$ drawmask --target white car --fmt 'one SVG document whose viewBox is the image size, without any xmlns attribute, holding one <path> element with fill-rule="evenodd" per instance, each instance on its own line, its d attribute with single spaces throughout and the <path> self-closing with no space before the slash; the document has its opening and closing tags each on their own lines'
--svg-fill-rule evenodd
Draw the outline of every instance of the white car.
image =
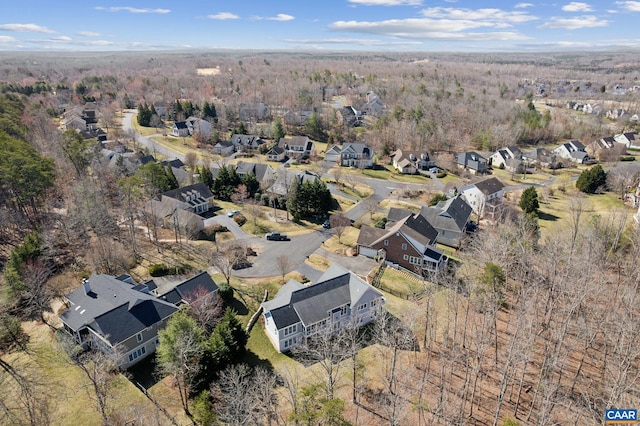
<svg viewBox="0 0 640 426">
<path fill-rule="evenodd" d="M 227 214 L 228 217 L 232 217 L 239 213 L 239 211 L 237 210 L 231 210 L 233 211 L 229 211 Z"/>
</svg>

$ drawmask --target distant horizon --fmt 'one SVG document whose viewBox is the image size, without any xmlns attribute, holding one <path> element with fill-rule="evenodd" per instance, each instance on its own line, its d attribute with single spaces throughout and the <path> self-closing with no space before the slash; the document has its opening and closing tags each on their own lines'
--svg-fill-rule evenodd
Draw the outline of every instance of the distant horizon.
<svg viewBox="0 0 640 426">
<path fill-rule="evenodd" d="M 139 7 L 107 3 L 90 5 L 72 1 L 29 0 L 4 4 L 0 24 L 0 52 L 81 52 L 239 50 L 313 52 L 366 52 L 539 53 L 640 49 L 640 38 L 636 29 L 640 11 L 640 1 L 563 1 L 558 3 L 510 2 L 490 0 L 327 0 L 320 6 L 292 0 L 269 1 L 248 0 L 223 4 L 208 4 L 187 0 L 178 5 L 168 0 L 154 0 L 153 7 Z"/>
</svg>

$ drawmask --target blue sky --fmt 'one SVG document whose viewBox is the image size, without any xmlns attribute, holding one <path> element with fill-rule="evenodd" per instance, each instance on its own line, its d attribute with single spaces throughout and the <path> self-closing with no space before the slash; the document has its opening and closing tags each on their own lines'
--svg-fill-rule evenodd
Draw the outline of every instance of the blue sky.
<svg viewBox="0 0 640 426">
<path fill-rule="evenodd" d="M 246 0 L 120 1 L 12 0 L 5 3 L 0 10 L 0 50 L 86 51 L 196 49 L 250 49 L 404 51 L 458 51 L 462 52 L 588 50 L 640 47 L 640 1 L 540 2 L 516 2 L 484 0 L 324 0 L 315 2 L 303 0 Z"/>
</svg>

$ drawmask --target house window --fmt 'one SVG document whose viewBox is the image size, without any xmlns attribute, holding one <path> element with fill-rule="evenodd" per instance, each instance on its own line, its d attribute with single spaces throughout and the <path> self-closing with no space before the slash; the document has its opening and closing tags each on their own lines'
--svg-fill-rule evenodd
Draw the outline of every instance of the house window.
<svg viewBox="0 0 640 426">
<path fill-rule="evenodd" d="M 367 303 L 366 303 L 359 305 L 358 308 L 359 312 L 361 310 L 363 310 L 367 308 Z"/>
<path fill-rule="evenodd" d="M 422 262 L 421 258 L 412 256 L 409 258 L 409 262 L 414 265 L 421 265 L 422 263 Z"/>
<path fill-rule="evenodd" d="M 145 347 L 141 347 L 132 353 L 128 355 L 129 361 L 130 362 L 131 362 L 139 357 L 140 357 L 146 353 L 146 351 Z"/>
<path fill-rule="evenodd" d="M 136 337 L 137 337 L 137 342 L 142 342 L 143 338 L 142 333 L 138 333 Z"/>
<path fill-rule="evenodd" d="M 407 250 L 407 245 L 408 244 L 404 243 L 402 245 L 402 250 Z"/>
<path fill-rule="evenodd" d="M 388 240 L 384 240 L 384 246 L 388 246 L 389 244 Z"/>
<path fill-rule="evenodd" d="M 404 255 L 403 258 L 403 260 L 407 261 L 408 259 L 409 261 L 409 256 L 408 255 Z"/>
<path fill-rule="evenodd" d="M 341 316 L 346 316 L 348 313 L 349 307 L 347 306 L 342 306 L 341 309 Z"/>
<path fill-rule="evenodd" d="M 288 327 L 284 329 L 284 336 L 287 336 L 296 332 L 297 326 L 296 324 L 293 325 Z"/>
</svg>

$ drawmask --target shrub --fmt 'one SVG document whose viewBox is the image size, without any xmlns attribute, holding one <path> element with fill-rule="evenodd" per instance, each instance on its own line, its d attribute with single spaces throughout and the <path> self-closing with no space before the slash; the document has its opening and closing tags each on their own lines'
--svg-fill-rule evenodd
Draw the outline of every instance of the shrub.
<svg viewBox="0 0 640 426">
<path fill-rule="evenodd" d="M 602 187 L 606 185 L 606 180 L 607 174 L 604 170 L 601 165 L 597 165 L 593 167 L 585 170 L 581 174 L 576 182 L 576 186 L 581 192 L 588 193 L 595 193 Z"/>
<path fill-rule="evenodd" d="M 247 220 L 245 216 L 241 214 L 235 214 L 233 218 L 236 223 L 240 226 L 243 226 L 246 222 Z"/>
<path fill-rule="evenodd" d="M 149 265 L 148 271 L 149 275 L 153 277 L 157 277 L 166 275 L 169 273 L 169 269 L 167 265 L 162 263 L 158 264 L 154 264 L 150 266 Z"/>
<path fill-rule="evenodd" d="M 626 155 L 620 157 L 620 161 L 631 162 L 636 160 L 636 156 Z"/>
<path fill-rule="evenodd" d="M 229 302 L 233 300 L 234 289 L 228 284 L 226 283 L 222 283 L 218 285 L 218 294 L 222 299 L 224 301 L 228 303 Z"/>
<path fill-rule="evenodd" d="M 382 217 L 376 221 L 374 225 L 376 228 L 385 229 L 385 227 L 387 222 L 387 218 L 386 217 Z"/>
</svg>

